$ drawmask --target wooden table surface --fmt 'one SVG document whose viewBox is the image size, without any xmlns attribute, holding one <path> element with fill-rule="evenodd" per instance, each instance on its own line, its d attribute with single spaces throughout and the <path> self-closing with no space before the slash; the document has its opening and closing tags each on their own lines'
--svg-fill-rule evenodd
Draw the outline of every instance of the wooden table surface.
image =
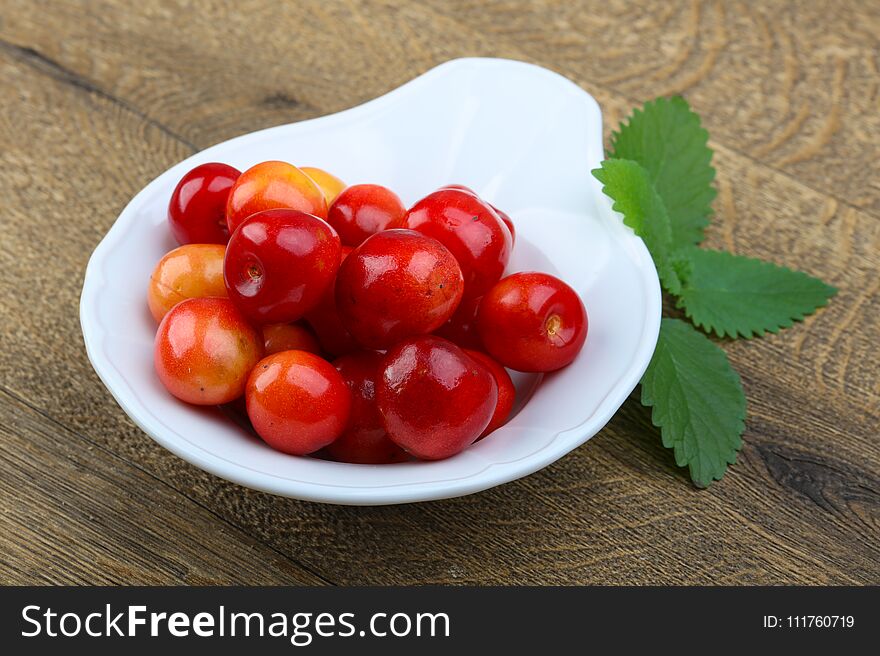
<svg viewBox="0 0 880 656">
<path fill-rule="evenodd" d="M 0 217 L 0 321 L 3 327 L 0 354 L 0 581 L 5 583 L 288 584 L 625 584 L 880 583 L 880 72 L 880 3 L 860 1 L 502 2 L 219 2 L 47 2 L 4 0 L 0 16 Z M 241 488 L 192 467 L 158 446 L 129 421 L 94 374 L 84 352 L 78 318 L 79 293 L 88 256 L 134 193 L 166 168 L 198 150 L 241 133 L 341 110 L 380 95 L 444 60 L 461 56 L 499 56 L 536 62 L 570 77 L 599 99 L 608 130 L 636 104 L 659 95 L 681 93 L 700 114 L 714 139 L 719 190 L 709 244 L 803 269 L 840 288 L 829 308 L 775 337 L 724 344 L 748 392 L 750 412 L 742 452 L 724 479 L 703 492 L 692 487 L 650 426 L 649 413 L 632 398 L 595 439 L 537 474 L 483 493 L 447 501 L 394 507 L 354 508 L 298 502 Z"/>
</svg>

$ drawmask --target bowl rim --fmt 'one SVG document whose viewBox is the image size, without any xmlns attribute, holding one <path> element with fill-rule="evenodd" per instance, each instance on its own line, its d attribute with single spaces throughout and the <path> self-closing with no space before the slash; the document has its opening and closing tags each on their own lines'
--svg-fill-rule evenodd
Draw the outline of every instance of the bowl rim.
<svg viewBox="0 0 880 656">
<path fill-rule="evenodd" d="M 435 77 L 460 69 L 479 67 L 517 67 L 554 80 L 580 95 L 583 101 L 593 109 L 597 118 L 596 133 L 602 135 L 602 120 L 600 106 L 589 93 L 565 77 L 540 66 L 520 61 L 496 58 L 460 58 L 444 62 L 381 96 L 333 114 L 267 128 L 237 136 L 194 153 L 156 177 L 131 199 L 92 253 L 86 268 L 80 302 L 80 322 L 87 354 L 94 369 L 115 400 L 134 423 L 155 441 L 179 457 L 210 473 L 235 483 L 264 492 L 308 501 L 352 505 L 383 505 L 444 499 L 478 492 L 528 475 L 550 464 L 587 441 L 603 428 L 637 385 L 648 366 L 659 334 L 662 306 L 662 296 L 655 267 L 644 242 L 627 228 L 627 234 L 631 236 L 633 258 L 646 294 L 645 320 L 638 345 L 625 370 L 591 414 L 574 426 L 560 430 L 539 450 L 511 461 L 485 463 L 485 467 L 460 478 L 365 487 L 297 480 L 254 469 L 221 457 L 193 443 L 166 425 L 141 402 L 117 368 L 101 351 L 107 334 L 97 315 L 97 294 L 107 283 L 102 266 L 106 256 L 125 233 L 121 220 L 168 177 L 192 166 L 214 149 L 286 129 L 293 125 L 304 127 L 314 121 L 346 120 L 349 115 L 382 108 L 404 94 L 411 93 Z M 601 137 L 588 159 L 598 163 L 603 157 Z M 364 467 L 343 463 L 328 463 L 335 466 Z M 603 196 L 610 209 L 611 200 Z"/>
</svg>

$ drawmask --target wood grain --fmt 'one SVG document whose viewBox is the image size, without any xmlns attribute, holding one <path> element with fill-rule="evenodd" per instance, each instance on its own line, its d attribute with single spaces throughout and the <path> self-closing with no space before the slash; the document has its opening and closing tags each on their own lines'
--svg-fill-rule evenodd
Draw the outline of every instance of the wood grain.
<svg viewBox="0 0 880 656">
<path fill-rule="evenodd" d="M 0 316 L 3 344 L 0 366 L 2 530 L 0 581 L 14 583 L 40 582 L 619 583 L 880 583 L 880 480 L 880 219 L 877 4 L 860 3 L 742 2 L 495 2 L 379 2 L 227 3 L 51 3 L 6 1 L 0 27 L 0 155 L 4 204 L 0 253 Z M 87 257 L 131 196 L 153 177 L 191 152 L 243 132 L 335 111 L 383 93 L 443 60 L 464 55 L 504 56 L 533 61 L 564 73 L 598 97 L 609 129 L 636 103 L 662 93 L 684 93 L 713 134 L 719 190 L 709 244 L 803 269 L 841 288 L 831 307 L 778 336 L 725 345 L 746 386 L 751 414 L 740 459 L 721 482 L 702 492 L 692 488 L 651 429 L 647 411 L 630 401 L 601 434 L 553 466 L 515 483 L 457 500 L 389 508 L 345 508 L 295 502 L 240 488 L 195 469 L 160 448 L 130 423 L 92 372 L 81 344 L 76 307 Z"/>
<path fill-rule="evenodd" d="M 0 519 L 0 583 L 129 584 L 175 583 L 204 585 L 243 580 L 272 585 L 280 583 L 322 585 L 326 581 L 292 563 L 288 558 L 219 520 L 213 513 L 156 478 L 57 423 L 7 393 L 0 393 L 0 403 L 5 421 L 0 430 L 0 466 L 4 474 L 0 483 L 5 501 Z"/>
</svg>

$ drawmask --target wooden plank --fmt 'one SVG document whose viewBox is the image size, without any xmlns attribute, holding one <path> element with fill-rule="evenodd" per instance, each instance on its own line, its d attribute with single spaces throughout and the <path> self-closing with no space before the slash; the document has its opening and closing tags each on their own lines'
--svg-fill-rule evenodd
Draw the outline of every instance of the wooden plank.
<svg viewBox="0 0 880 656">
<path fill-rule="evenodd" d="M 691 488 L 652 432 L 645 410 L 630 402 L 597 438 L 546 470 L 520 481 L 470 498 L 393 508 L 341 508 L 292 501 L 242 489 L 186 465 L 154 444 L 127 420 L 92 373 L 81 346 L 76 312 L 82 273 L 89 253 L 133 192 L 191 150 L 243 131 L 339 109 L 386 90 L 450 55 L 490 53 L 532 58 L 572 75 L 600 98 L 609 125 L 633 104 L 629 94 L 593 84 L 590 74 L 547 45 L 542 21 L 533 21 L 535 35 L 508 21 L 510 34 L 484 29 L 463 3 L 456 12 L 407 4 L 390 17 L 344 3 L 286 4 L 275 12 L 254 11 L 232 24 L 200 17 L 171 26 L 174 8 L 147 4 L 137 13 L 60 7 L 37 22 L 28 2 L 5 15 L 1 31 L 12 44 L 0 49 L 0 84 L 16 92 L 0 97 L 0 151 L 5 173 L 0 186 L 7 201 L 0 243 L 0 320 L 4 329 L 0 381 L 14 396 L 39 409 L 47 432 L 59 423 L 184 495 L 267 546 L 338 583 L 875 583 L 880 575 L 877 529 L 880 522 L 880 429 L 878 248 L 880 227 L 871 207 L 824 192 L 821 185 L 740 152 L 715 128 L 719 182 L 718 214 L 709 242 L 820 274 L 842 290 L 829 309 L 779 336 L 727 346 L 749 393 L 751 417 L 741 460 L 721 482 L 700 493 Z M 56 576 L 85 577 L 72 561 Z M 552 9 L 569 21 L 587 20 L 564 10 L 563 3 Z M 315 30 L 317 42 L 295 39 L 304 30 Z M 612 6 L 604 27 L 622 24 Z M 167 537 L 168 531 L 147 517 L 149 529 Z M 492 8 L 504 24 L 507 3 Z M 126 488 L 138 491 L 143 484 L 133 475 Z M 401 39 L 382 39 L 389 29 L 399 30 Z M 734 116 L 730 135 L 747 120 Z M 82 483 L 71 473 L 68 484 L 78 491 Z M 700 110 L 708 117 L 716 110 L 708 101 Z M 576 37 L 562 26 L 563 45 Z M 867 153 L 854 151 L 852 156 L 870 164 Z M 675 5 L 667 20 L 679 20 Z"/>
<path fill-rule="evenodd" d="M 239 530 L 153 476 L 42 415 L 4 392 L 0 392 L 0 472 L 0 493 L 3 499 L 0 525 L 0 584 L 175 584 L 208 585 L 237 582 L 243 584 L 325 584 L 323 580 Z"/>
<path fill-rule="evenodd" d="M 458 31 L 479 34 L 504 50 L 511 47 L 522 57 L 541 63 L 576 79 L 588 89 L 627 98 L 629 106 L 660 95 L 684 94 L 700 113 L 717 142 L 787 175 L 803 184 L 880 217 L 880 185 L 876 163 L 880 157 L 880 74 L 877 56 L 880 45 L 880 9 L 876 3 L 858 2 L 823 3 L 780 0 L 753 3 L 746 0 L 686 0 L 632 4 L 626 0 L 534 3 L 506 2 L 487 13 L 480 3 L 453 3 L 431 0 L 430 9 L 443 15 Z"/>
<path fill-rule="evenodd" d="M 378 95 L 436 64 L 456 56 L 505 56 L 542 63 L 575 79 L 596 95 L 626 98 L 628 106 L 658 95 L 684 93 L 700 112 L 717 141 L 833 197 L 880 217 L 880 184 L 875 163 L 880 157 L 880 75 L 876 53 L 880 50 L 880 11 L 875 4 L 855 1 L 835 3 L 831 11 L 825 3 L 784 0 L 756 3 L 743 0 L 658 0 L 636 6 L 626 0 L 537 1 L 471 2 L 307 2 L 257 5 L 243 12 L 215 6 L 203 11 L 171 3 L 142 3 L 135 9 L 126 3 L 54 3 L 47 0 L 14 0 L 0 34 L 6 41 L 35 49 L 71 71 L 132 104 L 202 147 L 242 132 L 341 109 Z"/>
</svg>

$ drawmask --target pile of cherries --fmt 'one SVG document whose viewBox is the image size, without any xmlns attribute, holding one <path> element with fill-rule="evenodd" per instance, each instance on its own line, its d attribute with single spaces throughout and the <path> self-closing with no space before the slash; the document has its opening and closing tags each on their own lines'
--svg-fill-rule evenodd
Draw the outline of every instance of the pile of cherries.
<svg viewBox="0 0 880 656">
<path fill-rule="evenodd" d="M 148 295 L 149 310 L 159 323 L 154 352 L 155 372 L 171 394 L 190 404 L 242 406 L 255 432 L 269 445 L 291 455 L 313 454 L 343 462 L 379 464 L 415 458 L 433 460 L 451 457 L 507 422 L 516 392 L 506 368 L 527 372 L 551 372 L 572 363 L 586 341 L 588 321 L 583 303 L 572 287 L 550 275 L 530 271 L 503 277 L 516 238 L 512 219 L 463 185 L 450 185 L 434 191 L 407 209 L 394 191 L 372 183 L 349 186 L 323 170 L 267 160 L 243 172 L 222 163 L 207 163 L 194 168 L 181 179 L 170 200 L 167 220 L 180 246 L 162 257 L 150 279 Z"/>
</svg>

